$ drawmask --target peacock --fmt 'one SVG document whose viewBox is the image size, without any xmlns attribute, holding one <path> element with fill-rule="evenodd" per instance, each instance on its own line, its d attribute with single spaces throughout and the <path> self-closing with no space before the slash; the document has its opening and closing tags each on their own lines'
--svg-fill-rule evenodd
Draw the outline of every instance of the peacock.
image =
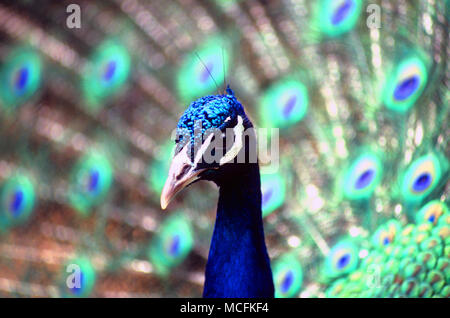
<svg viewBox="0 0 450 318">
<path fill-rule="evenodd" d="M 246 115 L 242 106 L 236 98 L 232 90 L 228 87 L 225 95 L 206 96 L 194 101 L 182 116 L 178 124 L 177 143 L 174 157 L 169 170 L 169 175 L 161 195 L 161 206 L 164 210 L 173 196 L 182 189 L 199 180 L 209 180 L 217 184 L 220 189 L 216 220 L 205 275 L 204 297 L 229 297 L 233 298 L 274 297 L 274 289 L 271 269 L 265 242 L 262 215 L 262 205 L 260 174 L 256 153 L 256 133 L 252 131 L 253 125 Z M 204 157 L 208 152 L 215 153 L 225 149 L 209 163 Z M 218 134 L 209 129 L 216 127 Z M 245 130 L 250 131 L 247 139 Z M 232 134 L 227 133 L 232 129 Z"/>
<path fill-rule="evenodd" d="M 148 0 L 70 1 L 3 0 L 0 4 L 0 296 L 11 297 L 301 297 L 450 297 L 450 194 L 449 98 L 449 0 L 192 0 L 152 1 Z"/>
</svg>

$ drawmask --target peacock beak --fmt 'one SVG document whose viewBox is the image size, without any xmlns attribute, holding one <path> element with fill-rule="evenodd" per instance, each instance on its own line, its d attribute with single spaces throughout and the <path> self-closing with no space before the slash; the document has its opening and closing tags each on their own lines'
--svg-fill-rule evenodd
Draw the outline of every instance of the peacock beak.
<svg viewBox="0 0 450 318">
<path fill-rule="evenodd" d="M 189 147 L 187 144 L 180 152 L 173 157 L 169 171 L 168 176 L 161 194 L 161 207 L 164 211 L 168 205 L 175 195 L 187 186 L 200 178 L 199 175 L 207 169 L 196 169 L 195 165 L 191 162 L 187 154 L 187 151 Z"/>
</svg>

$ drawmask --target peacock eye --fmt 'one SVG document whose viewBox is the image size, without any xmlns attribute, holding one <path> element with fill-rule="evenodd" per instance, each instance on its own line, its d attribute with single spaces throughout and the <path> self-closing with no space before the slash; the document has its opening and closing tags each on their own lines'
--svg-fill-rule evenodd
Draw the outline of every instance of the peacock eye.
<svg viewBox="0 0 450 318">
<path fill-rule="evenodd" d="M 398 101 L 403 101 L 408 98 L 416 91 L 420 84 L 420 79 L 418 75 L 412 75 L 405 78 L 406 79 L 401 79 L 395 88 L 394 93 L 394 99 Z"/>
<path fill-rule="evenodd" d="M 383 92 L 383 102 L 386 107 L 394 111 L 403 113 L 409 110 L 420 96 L 427 83 L 428 73 L 424 61 L 418 57 L 414 56 L 403 60 L 394 69 L 388 77 L 385 84 Z"/>
<path fill-rule="evenodd" d="M 385 248 L 393 243 L 398 235 L 399 231 L 401 230 L 401 226 L 399 222 L 396 220 L 390 220 L 385 224 L 381 225 L 374 233 L 372 237 L 372 242 L 376 248 Z"/>
<path fill-rule="evenodd" d="M 291 287 L 295 277 L 294 275 L 295 275 L 293 271 L 289 269 L 283 273 L 283 274 L 280 280 L 280 292 L 284 294 L 288 292 Z"/>
<path fill-rule="evenodd" d="M 280 174 L 261 174 L 261 185 L 262 205 L 262 209 L 263 217 L 265 217 L 277 209 L 283 204 L 285 200 L 285 196 L 286 188 L 285 181 Z"/>
<path fill-rule="evenodd" d="M 418 224 L 425 223 L 429 223 L 436 227 L 441 217 L 448 214 L 448 209 L 445 203 L 438 200 L 434 200 L 429 202 L 420 209 L 417 213 L 416 217 L 416 221 Z"/>
<path fill-rule="evenodd" d="M 85 297 L 91 294 L 96 281 L 96 274 L 93 266 L 89 259 L 84 257 L 79 257 L 81 258 L 76 258 L 69 261 L 64 268 L 64 285 L 66 289 L 65 293 L 67 297 Z M 71 278 L 70 283 L 68 283 L 67 276 L 67 272 L 70 272 Z"/>
<path fill-rule="evenodd" d="M 41 81 L 41 60 L 38 54 L 34 50 L 22 48 L 17 48 L 7 57 L 3 66 L 0 72 L 1 85 L 0 90 L 0 100 L 7 108 L 13 108 L 21 104 L 31 97 L 37 90 Z"/>
<path fill-rule="evenodd" d="M 362 0 L 322 0 L 317 4 L 316 11 L 316 23 L 318 27 L 322 32 L 324 34 L 331 37 L 337 36 L 349 31 L 354 27 L 358 20 L 362 9 Z"/>
<path fill-rule="evenodd" d="M 289 79 L 285 79 L 276 83 L 268 89 L 261 99 L 260 106 L 261 117 L 268 127 L 288 127 L 302 120 L 307 112 L 309 100 L 307 90 L 305 85 L 298 81 Z"/>
<path fill-rule="evenodd" d="M 232 116 L 228 116 L 224 121 L 222 126 L 223 126 L 222 132 L 223 130 L 224 134 L 224 138 L 226 136 L 225 129 L 229 128 L 233 128 L 237 125 L 238 121 L 237 116 L 231 117 Z"/>
<path fill-rule="evenodd" d="M 351 0 L 344 0 L 346 1 L 342 1 L 338 2 L 331 14 L 331 23 L 334 25 L 338 25 L 343 22 L 345 21 L 355 8 L 355 2 Z"/>
<path fill-rule="evenodd" d="M 116 92 L 127 81 L 130 71 L 131 63 L 131 59 L 126 48 L 120 44 L 112 41 L 105 41 L 96 48 L 91 57 L 90 60 L 83 73 L 82 80 L 82 86 L 85 98 L 89 105 L 94 105 L 99 104 L 105 98 Z"/>
<path fill-rule="evenodd" d="M 175 234 L 174 236 L 170 237 L 170 239 L 168 239 L 166 249 L 167 254 L 173 257 L 177 257 L 181 250 L 180 248 L 181 244 L 180 245 L 181 239 L 181 238 L 179 234 Z"/>
<path fill-rule="evenodd" d="M 402 194 L 404 199 L 409 202 L 420 201 L 430 193 L 432 192 L 439 182 L 442 173 L 438 158 L 433 154 L 429 154 L 421 157 L 412 162 L 405 172 L 402 183 Z"/>
<path fill-rule="evenodd" d="M 303 280 L 303 272 L 300 264 L 298 260 L 293 255 L 287 254 L 277 260 L 274 265 L 273 270 L 275 289 L 275 296 L 278 298 L 292 297 L 296 295 L 299 291 L 301 287 Z"/>
<path fill-rule="evenodd" d="M 22 174 L 18 174 L 6 180 L 2 187 L 1 198 L 0 217 L 6 219 L 6 225 L 13 225 L 18 222 L 22 222 L 28 219 L 34 207 L 35 199 L 35 192 L 34 187 L 29 177 Z"/>
<path fill-rule="evenodd" d="M 23 66 L 15 72 L 13 80 L 12 86 L 15 91 L 17 95 L 21 95 L 26 87 L 29 79 L 29 67 L 27 66 Z"/>
<path fill-rule="evenodd" d="M 24 194 L 23 192 L 19 187 L 12 195 L 10 204 L 9 209 L 9 210 L 13 216 L 18 216 L 16 215 L 20 214 L 21 207 L 23 206 L 24 198 Z"/>
<path fill-rule="evenodd" d="M 117 62 L 115 59 L 111 59 L 111 60 L 105 63 L 102 67 L 101 73 L 100 75 L 105 83 L 108 85 L 112 83 L 115 75 L 117 74 L 116 72 L 118 63 Z"/>
<path fill-rule="evenodd" d="M 347 170 L 344 180 L 344 193 L 347 198 L 352 199 L 358 199 L 370 197 L 381 179 L 383 171 L 382 163 L 376 154 L 367 153 L 366 154 L 360 155 L 351 165 Z"/>
<path fill-rule="evenodd" d="M 180 214 L 176 214 L 163 222 L 159 231 L 150 244 L 149 253 L 148 255 L 158 274 L 162 274 L 166 272 L 183 261 L 192 249 L 193 245 L 193 239 L 191 223 L 187 218 Z"/>
<path fill-rule="evenodd" d="M 230 61 L 230 53 L 227 47 L 227 43 L 221 36 L 214 36 L 204 42 L 191 53 L 186 55 L 178 72 L 177 79 L 177 88 L 181 96 L 186 100 L 190 100 L 206 94 L 218 88 L 224 79 L 225 75 L 227 74 Z"/>
<path fill-rule="evenodd" d="M 324 266 L 324 274 L 328 277 L 337 277 L 344 274 L 348 273 L 352 271 L 357 267 L 358 261 L 358 257 L 359 249 L 352 241 L 348 240 L 343 240 L 334 245 L 327 255 Z"/>
<path fill-rule="evenodd" d="M 77 164 L 76 164 L 72 173 L 72 179 L 70 195 L 69 195 L 72 206 L 78 211 L 83 214 L 88 214 L 91 208 L 101 202 L 101 201 L 107 193 L 112 183 L 113 173 L 111 165 L 109 161 L 105 156 L 95 153 L 88 154 L 81 158 Z"/>
</svg>

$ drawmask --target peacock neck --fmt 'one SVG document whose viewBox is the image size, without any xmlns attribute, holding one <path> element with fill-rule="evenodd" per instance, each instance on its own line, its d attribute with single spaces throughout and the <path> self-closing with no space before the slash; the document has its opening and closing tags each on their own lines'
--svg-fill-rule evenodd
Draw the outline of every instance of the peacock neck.
<svg viewBox="0 0 450 318">
<path fill-rule="evenodd" d="M 239 175 L 233 180 L 220 184 L 220 192 L 215 226 L 206 269 L 205 280 L 204 297 L 273 297 L 273 283 L 269 260 L 265 243 L 261 207 L 261 197 L 259 167 L 255 164 L 245 169 L 245 175 Z"/>
</svg>

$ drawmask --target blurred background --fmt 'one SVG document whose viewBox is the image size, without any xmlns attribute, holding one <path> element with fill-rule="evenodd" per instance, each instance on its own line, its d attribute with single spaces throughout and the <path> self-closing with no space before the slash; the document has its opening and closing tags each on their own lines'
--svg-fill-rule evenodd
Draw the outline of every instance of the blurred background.
<svg viewBox="0 0 450 318">
<path fill-rule="evenodd" d="M 205 266 L 214 224 L 218 192 L 211 183 L 197 183 L 177 197 L 163 213 L 158 202 L 172 153 L 171 134 L 185 108 L 200 95 L 223 93 L 228 83 L 256 126 L 280 128 L 280 167 L 276 172 L 261 170 L 265 235 L 272 264 L 277 297 L 450 297 L 450 280 L 449 147 L 449 1 L 323 0 L 185 0 L 163 1 L 125 0 L 95 1 L 1 0 L 0 11 L 0 297 L 201 297 Z M 68 286 L 69 264 L 77 264 L 81 270 L 81 288 Z"/>
</svg>

